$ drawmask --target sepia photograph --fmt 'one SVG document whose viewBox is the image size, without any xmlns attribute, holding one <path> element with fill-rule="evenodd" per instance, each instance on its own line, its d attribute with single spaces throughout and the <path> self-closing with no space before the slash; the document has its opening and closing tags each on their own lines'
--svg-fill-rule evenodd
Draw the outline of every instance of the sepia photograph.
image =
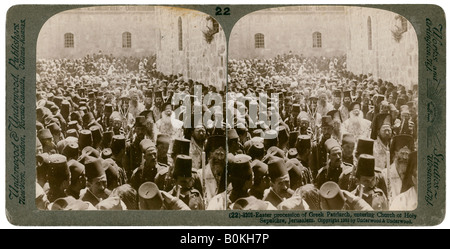
<svg viewBox="0 0 450 249">
<path fill-rule="evenodd" d="M 234 26 L 230 34 L 228 57 L 228 101 L 234 102 L 235 110 L 227 120 L 242 120 L 228 131 L 228 179 L 227 209 L 260 210 L 347 210 L 368 211 L 415 210 L 418 202 L 418 181 L 417 166 L 418 84 L 418 46 L 417 35 L 411 24 L 405 17 L 389 11 L 364 7 L 342 6 L 287 6 L 256 11 L 242 17 Z"/>
<path fill-rule="evenodd" d="M 225 99 L 227 55 L 225 34 L 217 21 L 210 16 L 201 12 L 184 8 L 156 6 L 96 6 L 63 11 L 49 18 L 41 29 L 37 41 L 36 56 L 36 206 L 40 210 L 202 210 L 206 208 L 210 199 L 225 189 L 226 137 L 222 108 Z M 214 168 L 209 165 L 220 163 Z M 203 123 L 203 115 L 208 122 Z"/>
</svg>

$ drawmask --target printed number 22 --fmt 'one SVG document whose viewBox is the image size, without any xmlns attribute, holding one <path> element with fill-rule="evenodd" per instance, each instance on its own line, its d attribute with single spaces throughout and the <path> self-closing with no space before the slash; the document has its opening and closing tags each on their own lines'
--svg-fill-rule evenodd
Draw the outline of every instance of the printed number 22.
<svg viewBox="0 0 450 249">
<path fill-rule="evenodd" d="M 230 15 L 230 8 L 228 7 L 223 8 L 223 14 L 222 12 L 222 8 L 220 7 L 216 7 L 216 11 L 215 15 Z"/>
</svg>

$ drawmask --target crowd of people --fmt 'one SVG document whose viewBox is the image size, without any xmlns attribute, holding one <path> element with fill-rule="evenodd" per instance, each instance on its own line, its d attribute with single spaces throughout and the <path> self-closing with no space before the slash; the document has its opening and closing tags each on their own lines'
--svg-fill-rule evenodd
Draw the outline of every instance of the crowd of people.
<svg viewBox="0 0 450 249">
<path fill-rule="evenodd" d="M 157 71 L 154 58 L 117 58 L 98 53 L 78 60 L 41 60 L 37 61 L 36 104 L 36 206 L 43 210 L 222 210 L 230 209 L 253 210 L 414 210 L 417 203 L 417 85 L 401 85 L 374 78 L 371 74 L 356 75 L 346 70 L 345 57 L 307 57 L 290 53 L 267 59 L 230 60 L 228 64 L 228 84 L 221 89 L 185 77 L 181 74 L 167 75 Z M 202 101 L 213 95 L 219 97 L 212 101 Z M 198 112 L 202 119 L 193 118 Z"/>
</svg>

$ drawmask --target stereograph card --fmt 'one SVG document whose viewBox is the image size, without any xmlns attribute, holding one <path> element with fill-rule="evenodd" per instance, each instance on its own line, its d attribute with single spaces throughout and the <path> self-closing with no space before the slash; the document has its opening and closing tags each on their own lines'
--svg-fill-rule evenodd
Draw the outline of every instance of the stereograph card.
<svg viewBox="0 0 450 249">
<path fill-rule="evenodd" d="M 6 142 L 6 214 L 10 224 L 22 226 L 389 226 L 436 226 L 445 218 L 446 64 L 446 23 L 443 9 L 435 5 L 419 4 L 413 5 L 129 5 L 15 5 L 8 10 L 6 24 Z"/>
</svg>

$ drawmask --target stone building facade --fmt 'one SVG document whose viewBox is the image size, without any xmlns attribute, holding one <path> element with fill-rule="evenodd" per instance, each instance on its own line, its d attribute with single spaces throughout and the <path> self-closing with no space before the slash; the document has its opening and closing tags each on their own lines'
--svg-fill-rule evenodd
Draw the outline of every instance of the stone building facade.
<svg viewBox="0 0 450 249">
<path fill-rule="evenodd" d="M 38 37 L 37 48 L 37 58 L 72 58 L 76 59 L 102 51 L 102 54 L 111 54 L 117 57 L 126 56 L 144 57 L 156 55 L 156 61 L 157 69 L 167 75 L 177 75 L 181 74 L 184 80 L 191 79 L 209 85 L 214 85 L 219 90 L 225 89 L 226 80 L 226 40 L 225 35 L 220 25 L 208 15 L 201 12 L 180 8 L 156 6 L 99 6 L 65 11 L 52 16 L 43 26 Z"/>
<path fill-rule="evenodd" d="M 381 79 L 409 87 L 418 83 L 418 42 L 416 33 L 411 23 L 401 16 L 395 13 L 388 11 L 370 8 L 356 7 L 347 8 L 347 16 L 346 21 L 348 29 L 347 38 L 348 43 L 347 58 L 347 69 L 356 74 L 365 74 L 372 73 L 375 79 Z"/>
<path fill-rule="evenodd" d="M 362 7 L 326 6 L 292 6 L 288 7 L 267 9 L 247 14 L 237 22 L 230 35 L 229 54 L 229 59 L 270 58 L 291 51 L 295 54 L 302 54 L 306 56 L 337 56 L 346 55 L 347 61 L 347 69 L 355 74 L 372 74 L 375 80 L 381 79 L 409 87 L 418 83 L 418 45 L 417 36 L 413 27 L 409 21 L 395 13 L 378 9 Z"/>
<path fill-rule="evenodd" d="M 112 54 L 115 56 L 133 56 L 142 57 L 154 55 L 156 52 L 156 32 L 157 26 L 155 20 L 155 7 L 151 6 L 101 6 L 69 10 L 57 14 L 48 19 L 41 29 L 37 43 L 37 58 L 80 58 L 88 54 L 98 53 L 101 50 L 103 54 Z"/>
<path fill-rule="evenodd" d="M 239 20 L 233 28 L 230 37 L 229 58 L 273 58 L 279 54 L 288 53 L 291 51 L 295 54 L 302 54 L 306 56 L 340 56 L 346 53 L 346 43 L 342 36 L 345 34 L 345 8 L 341 6 L 290 6 L 292 7 L 271 8 L 254 12 L 243 17 Z"/>
<path fill-rule="evenodd" d="M 224 89 L 226 84 L 226 68 L 227 64 L 226 51 L 226 38 L 222 29 L 218 23 L 208 15 L 201 12 L 178 8 L 163 7 L 156 10 L 156 21 L 161 24 L 157 30 L 157 40 L 159 40 L 157 47 L 157 69 L 166 74 L 182 74 L 185 80 L 190 79 L 200 82 L 206 85 L 213 85 L 219 90 Z M 206 32 L 212 40 L 205 39 Z"/>
</svg>

